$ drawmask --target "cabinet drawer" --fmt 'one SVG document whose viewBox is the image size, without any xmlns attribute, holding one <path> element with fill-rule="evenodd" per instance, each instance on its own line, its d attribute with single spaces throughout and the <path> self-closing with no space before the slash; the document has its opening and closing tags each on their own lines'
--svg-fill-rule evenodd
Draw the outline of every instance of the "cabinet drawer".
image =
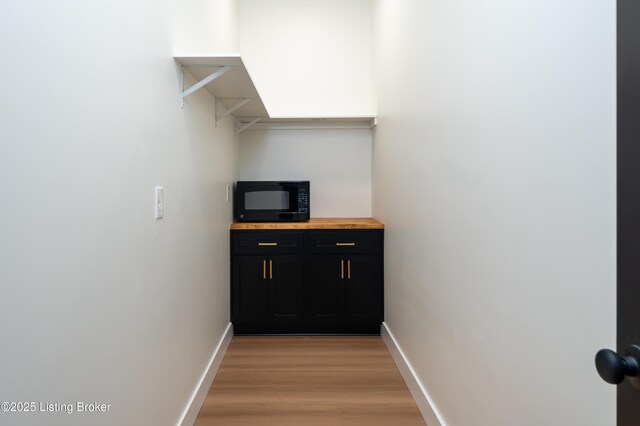
<svg viewBox="0 0 640 426">
<path fill-rule="evenodd" d="M 360 253 L 382 253 L 383 245 L 383 230 L 340 230 L 338 231 L 315 231 L 310 234 L 309 247 L 311 253 L 317 254 L 328 253 L 334 254 L 349 253 L 355 254 Z"/>
<path fill-rule="evenodd" d="M 302 232 L 296 231 L 231 231 L 231 247 L 233 255 L 246 254 L 297 254 L 303 252 L 304 241 Z"/>
</svg>

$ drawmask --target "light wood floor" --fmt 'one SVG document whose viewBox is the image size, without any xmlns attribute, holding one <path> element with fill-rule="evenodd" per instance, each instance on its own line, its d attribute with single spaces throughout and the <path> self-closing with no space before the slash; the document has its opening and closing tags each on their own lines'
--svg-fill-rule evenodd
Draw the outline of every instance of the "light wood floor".
<svg viewBox="0 0 640 426">
<path fill-rule="evenodd" d="M 197 419 L 194 425 L 387 425 L 425 425 L 422 417 L 385 345 L 380 337 L 270 336 L 242 336 L 233 338 Z"/>
</svg>

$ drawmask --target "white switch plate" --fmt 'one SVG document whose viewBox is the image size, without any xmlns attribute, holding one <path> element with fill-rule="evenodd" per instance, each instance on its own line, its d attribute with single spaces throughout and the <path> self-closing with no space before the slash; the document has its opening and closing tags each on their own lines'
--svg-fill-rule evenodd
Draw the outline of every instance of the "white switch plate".
<svg viewBox="0 0 640 426">
<path fill-rule="evenodd" d="M 230 200 L 230 186 L 228 183 L 226 186 L 226 202 L 229 202 Z"/>
<path fill-rule="evenodd" d="M 155 188 L 155 219 L 162 219 L 164 214 L 164 206 L 163 187 L 159 186 Z"/>
</svg>

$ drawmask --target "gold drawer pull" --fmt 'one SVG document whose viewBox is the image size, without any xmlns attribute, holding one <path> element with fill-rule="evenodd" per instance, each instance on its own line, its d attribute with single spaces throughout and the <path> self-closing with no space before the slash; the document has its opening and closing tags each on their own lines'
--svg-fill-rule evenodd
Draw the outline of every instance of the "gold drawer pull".
<svg viewBox="0 0 640 426">
<path fill-rule="evenodd" d="M 354 246 L 357 244 L 354 242 L 336 242 L 336 246 Z"/>
<path fill-rule="evenodd" d="M 278 243 L 276 242 L 259 242 L 258 245 L 261 246 L 278 246 Z"/>
<path fill-rule="evenodd" d="M 341 260 L 341 279 L 344 279 L 344 260 Z"/>
<path fill-rule="evenodd" d="M 273 279 L 273 267 L 272 260 L 269 260 L 269 279 Z"/>
<path fill-rule="evenodd" d="M 350 260 L 348 260 L 348 278 L 350 281 L 351 277 L 351 267 Z"/>
<path fill-rule="evenodd" d="M 267 279 L 266 278 L 266 260 L 263 260 L 263 280 Z"/>
</svg>

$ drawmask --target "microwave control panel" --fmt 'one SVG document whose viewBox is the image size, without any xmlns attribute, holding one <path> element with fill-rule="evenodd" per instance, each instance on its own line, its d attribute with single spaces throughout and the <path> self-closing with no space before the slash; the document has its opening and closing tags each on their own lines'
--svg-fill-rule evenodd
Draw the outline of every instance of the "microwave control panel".
<svg viewBox="0 0 640 426">
<path fill-rule="evenodd" d="M 298 211 L 301 213 L 307 213 L 309 209 L 309 195 L 307 191 L 303 189 L 301 189 L 298 195 Z"/>
</svg>

